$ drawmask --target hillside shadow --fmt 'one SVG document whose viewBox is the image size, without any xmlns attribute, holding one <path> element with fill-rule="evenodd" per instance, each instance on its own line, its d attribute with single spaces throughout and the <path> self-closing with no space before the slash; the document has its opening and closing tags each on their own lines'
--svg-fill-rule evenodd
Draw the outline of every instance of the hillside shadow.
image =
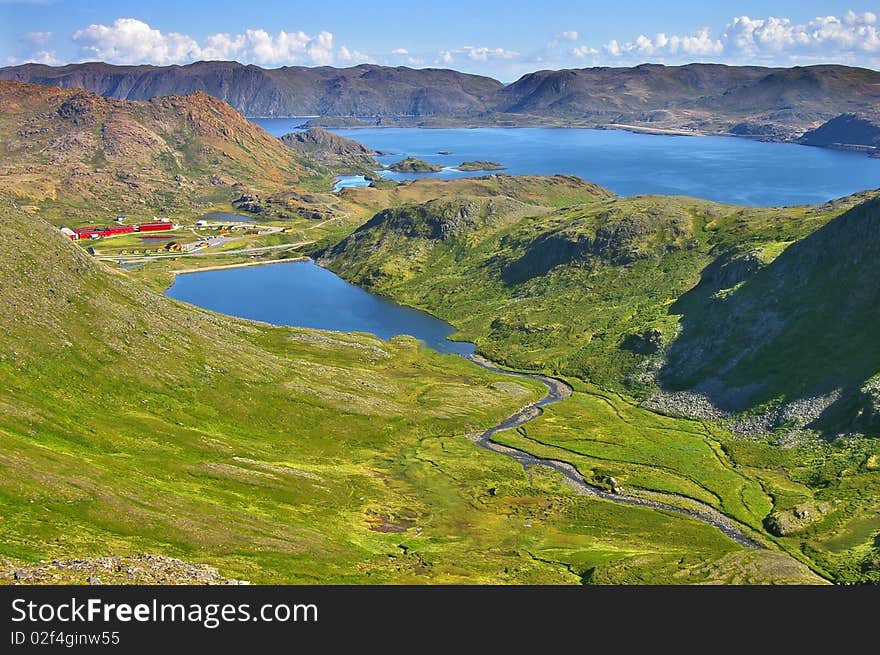
<svg viewBox="0 0 880 655">
<path fill-rule="evenodd" d="M 703 270 L 700 283 L 671 306 L 669 312 L 681 316 L 682 334 L 669 348 L 660 376 L 662 386 L 671 390 L 695 390 L 707 396 L 719 409 L 734 412 L 772 401 L 788 401 L 825 395 L 840 390 L 840 398 L 821 411 L 814 427 L 823 431 L 855 412 L 859 387 L 880 370 L 880 199 L 875 199 L 851 209 L 802 240 L 793 244 L 768 265 L 762 267 L 758 253 L 722 253 Z M 821 404 L 814 400 L 808 408 L 815 415 Z"/>
</svg>

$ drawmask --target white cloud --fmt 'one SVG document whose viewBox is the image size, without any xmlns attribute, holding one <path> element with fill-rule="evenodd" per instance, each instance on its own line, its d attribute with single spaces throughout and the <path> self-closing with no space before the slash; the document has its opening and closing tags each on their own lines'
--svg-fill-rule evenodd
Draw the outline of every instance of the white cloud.
<svg viewBox="0 0 880 655">
<path fill-rule="evenodd" d="M 572 41 L 577 41 L 579 37 L 579 33 L 574 30 L 570 30 L 561 32 L 560 36 L 565 39 Z"/>
<path fill-rule="evenodd" d="M 511 59 L 519 56 L 518 52 L 501 48 L 476 47 L 467 45 L 460 50 L 465 54 L 473 61 L 485 62 L 490 59 Z"/>
<path fill-rule="evenodd" d="M 629 56 L 638 59 L 650 56 L 661 55 L 683 55 L 693 57 L 716 56 L 721 54 L 724 50 L 724 45 L 720 40 L 712 38 L 709 28 L 704 28 L 692 34 L 680 36 L 676 35 L 668 36 L 663 33 L 659 33 L 653 38 L 640 34 L 634 41 L 621 43 L 616 40 L 611 40 L 603 46 L 603 50 L 610 56 L 615 57 Z"/>
<path fill-rule="evenodd" d="M 350 49 L 343 45 L 338 50 L 337 54 L 340 61 L 348 63 L 376 63 L 374 58 L 367 54 L 354 49 Z"/>
<path fill-rule="evenodd" d="M 773 17 L 753 19 L 747 16 L 736 17 L 727 26 L 723 36 L 727 51 L 733 54 L 758 58 L 771 57 L 782 54 L 792 57 L 811 57 L 844 60 L 860 54 L 871 54 L 880 53 L 880 31 L 876 25 L 878 17 L 872 12 L 856 13 L 848 10 L 841 19 L 835 16 L 820 16 L 804 24 L 793 23 L 790 19 Z"/>
<path fill-rule="evenodd" d="M 392 49 L 392 54 L 397 55 L 408 55 L 409 53 L 408 49 L 402 48 L 397 48 L 393 50 Z"/>
<path fill-rule="evenodd" d="M 56 54 L 56 51 L 52 50 L 42 50 L 37 52 L 28 59 L 33 62 L 48 65 L 58 65 L 61 63 Z"/>
<path fill-rule="evenodd" d="M 135 18 L 119 18 L 112 25 L 94 24 L 73 33 L 73 40 L 80 45 L 81 52 L 85 57 L 121 64 L 151 63 L 160 65 L 189 62 L 200 59 L 231 59 L 264 65 L 279 65 L 295 63 L 322 65 L 331 64 L 335 59 L 332 33 L 324 31 L 311 35 L 301 31 L 279 31 L 273 34 L 263 29 L 249 29 L 237 34 L 220 33 L 208 36 L 201 43 L 188 35 L 171 32 L 164 33 Z M 345 58 L 340 50 L 340 58 Z"/>
<path fill-rule="evenodd" d="M 603 50 L 608 54 L 614 57 L 620 56 L 623 53 L 616 39 L 613 39 L 607 43 L 603 46 Z"/>
<path fill-rule="evenodd" d="M 83 54 L 88 57 L 114 63 L 129 64 L 142 63 L 169 64 L 198 58 L 199 47 L 197 42 L 189 36 L 176 33 L 165 34 L 143 22 L 132 18 L 119 18 L 112 25 L 94 24 L 74 33 L 73 40 L 80 44 Z"/>
<path fill-rule="evenodd" d="M 454 62 L 454 56 L 451 50 L 445 50 L 447 51 L 442 51 L 438 54 L 438 58 L 436 61 L 436 63 L 450 64 Z"/>
<path fill-rule="evenodd" d="M 38 47 L 47 45 L 53 36 L 52 32 L 44 31 L 38 31 L 34 32 L 29 32 L 22 35 L 20 40 L 29 45 Z"/>
<path fill-rule="evenodd" d="M 709 28 L 703 28 L 689 34 L 658 34 L 653 37 L 641 35 L 630 41 L 609 40 L 602 49 L 609 57 L 643 62 L 648 58 L 662 61 L 667 58 L 683 61 L 699 59 L 781 64 L 808 61 L 852 61 L 860 57 L 880 55 L 880 30 L 877 25 L 877 15 L 870 11 L 862 13 L 847 11 L 841 16 L 820 16 L 802 24 L 783 17 L 751 18 L 747 16 L 739 16 L 732 19 L 718 37 L 714 36 Z"/>
<path fill-rule="evenodd" d="M 580 59 L 591 57 L 599 54 L 599 51 L 589 46 L 585 45 L 574 47 L 571 51 L 572 55 Z"/>
</svg>

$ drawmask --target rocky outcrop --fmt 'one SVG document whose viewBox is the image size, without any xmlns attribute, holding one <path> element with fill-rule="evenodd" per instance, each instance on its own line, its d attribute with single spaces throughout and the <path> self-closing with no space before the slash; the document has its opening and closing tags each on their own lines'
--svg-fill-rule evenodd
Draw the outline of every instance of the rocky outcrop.
<svg viewBox="0 0 880 655">
<path fill-rule="evenodd" d="M 773 534 L 779 536 L 787 536 L 801 532 L 822 519 L 832 508 L 829 503 L 811 503 L 807 502 L 796 506 L 788 510 L 776 511 L 770 514 L 764 521 L 765 527 Z"/>
<path fill-rule="evenodd" d="M 295 151 L 335 170 L 339 170 L 355 172 L 370 172 L 382 167 L 373 157 L 381 153 L 365 146 L 355 141 L 335 134 L 319 127 L 312 127 L 306 130 L 287 134 L 281 137 L 282 142 Z"/>
<path fill-rule="evenodd" d="M 873 377 L 860 388 L 858 396 L 858 423 L 862 430 L 871 435 L 876 436 L 880 436 L 880 375 Z"/>
<path fill-rule="evenodd" d="M 442 167 L 430 163 L 423 160 L 412 157 L 407 158 L 389 165 L 388 169 L 396 172 L 409 173 L 427 173 L 441 171 Z"/>
<path fill-rule="evenodd" d="M 818 146 L 830 146 L 844 148 L 864 149 L 873 152 L 880 148 L 880 114 L 861 114 L 846 113 L 838 116 L 824 123 L 817 128 L 806 132 L 800 140 L 802 144 Z"/>
<path fill-rule="evenodd" d="M 213 585 L 248 584 L 221 576 L 216 568 L 202 564 L 191 563 L 167 556 L 150 554 L 138 554 L 131 556 L 115 556 L 76 558 L 28 563 L 0 560 L 0 584 L 27 585 L 83 584 L 180 585 Z"/>
</svg>

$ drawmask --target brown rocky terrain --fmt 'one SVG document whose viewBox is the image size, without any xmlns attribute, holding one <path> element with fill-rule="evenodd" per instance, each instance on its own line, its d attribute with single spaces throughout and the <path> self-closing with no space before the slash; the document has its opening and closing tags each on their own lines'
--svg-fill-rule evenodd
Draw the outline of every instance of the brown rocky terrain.
<svg viewBox="0 0 880 655">
<path fill-rule="evenodd" d="M 348 68 L 294 66 L 269 69 L 233 62 L 209 61 L 180 66 L 117 66 L 96 62 L 55 67 L 31 64 L 0 69 L 0 79 L 10 79 L 71 88 L 84 88 L 103 96 L 132 100 L 147 100 L 159 96 L 204 91 L 226 102 L 243 113 L 253 116 L 271 116 L 430 115 L 450 115 L 482 108 L 503 84 L 491 78 L 440 69 L 415 70 L 407 67 L 386 67 L 366 64 Z"/>
<path fill-rule="evenodd" d="M 673 66 L 646 64 L 628 68 L 601 67 L 530 72 L 507 86 L 493 79 L 449 70 L 364 65 L 341 69 L 331 67 L 266 69 L 232 62 L 211 61 L 181 66 L 115 66 L 99 62 L 52 67 L 33 63 L 0 69 L 0 79 L 11 79 L 64 87 L 81 87 L 104 96 L 135 100 L 202 90 L 225 101 L 249 116 L 318 116 L 321 124 L 458 126 L 463 125 L 548 125 L 611 126 L 650 131 L 677 131 L 735 135 L 770 140 L 793 140 L 841 114 L 875 112 L 880 102 L 880 71 L 837 65 L 821 65 L 786 68 L 700 64 Z"/>
<path fill-rule="evenodd" d="M 842 114 L 828 121 L 817 128 L 809 131 L 803 135 L 799 142 L 807 145 L 824 146 L 864 150 L 875 155 L 880 151 L 880 113 L 863 113 L 861 114 Z"/>
<path fill-rule="evenodd" d="M 303 131 L 292 132 L 281 137 L 281 141 L 293 150 L 322 164 L 335 169 L 352 173 L 371 172 L 382 166 L 374 159 L 374 155 L 382 154 L 353 140 L 335 134 L 319 127 L 313 127 Z"/>
<path fill-rule="evenodd" d="M 204 92 L 158 98 L 145 102 L 131 102 L 107 98 L 79 89 L 65 89 L 0 80 L 0 193 L 33 204 L 61 197 L 81 202 L 88 212 L 99 208 L 114 212 L 149 209 L 171 213 L 183 207 L 229 200 L 248 190 L 271 192 L 301 182 L 317 174 L 314 163 L 307 169 L 306 159 L 249 121 L 229 106 Z"/>
<path fill-rule="evenodd" d="M 214 567 L 187 562 L 167 556 L 148 554 L 139 554 L 131 556 L 111 556 L 67 559 L 33 563 L 26 563 L 0 559 L 0 584 L 23 585 L 90 584 L 118 584 L 153 585 L 181 584 L 186 585 L 212 585 L 247 584 L 236 580 L 222 577 Z"/>
</svg>

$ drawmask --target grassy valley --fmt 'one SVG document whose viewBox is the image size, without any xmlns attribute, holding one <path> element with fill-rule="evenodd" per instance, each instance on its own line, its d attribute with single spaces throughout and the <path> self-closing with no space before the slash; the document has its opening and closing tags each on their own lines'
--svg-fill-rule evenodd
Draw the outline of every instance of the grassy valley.
<svg viewBox="0 0 880 655">
<path fill-rule="evenodd" d="M 865 326 L 876 322 L 875 253 L 876 193 L 861 194 L 820 207 L 740 208 L 683 198 L 644 196 L 624 199 L 575 177 L 488 176 L 448 182 L 430 179 L 329 193 L 333 175 L 372 166 L 372 152 L 322 131 L 275 140 L 226 105 L 201 93 L 139 102 L 109 100 L 84 92 L 2 81 L 0 208 L 0 440 L 0 560 L 3 580 L 84 582 L 93 574 L 115 582 L 214 581 L 357 583 L 769 583 L 866 582 L 878 580 L 877 505 L 880 465 L 877 435 L 879 355 Z M 371 336 L 274 327 L 214 314 L 162 297 L 176 270 L 295 257 L 320 252 L 321 261 L 351 281 L 449 320 L 487 356 L 510 367 L 552 373 L 569 381 L 575 393 L 523 427 L 495 435 L 496 442 L 573 464 L 591 485 L 686 508 L 697 501 L 721 511 L 763 548 L 744 548 L 710 525 L 683 514 L 580 495 L 555 470 L 521 465 L 471 443 L 484 431 L 545 394 L 541 383 L 487 371 L 457 356 L 438 354 L 403 336 L 386 342 Z M 131 235 L 84 244 L 67 241 L 56 226 L 109 222 L 118 213 L 169 215 L 181 225 L 173 237 L 185 245 L 215 244 L 189 254 L 150 252 Z M 208 211 L 236 212 L 254 220 L 231 229 L 229 218 L 195 224 Z M 111 264 L 122 257 L 143 259 L 130 271 Z M 762 385 L 747 385 L 749 370 L 760 370 Z M 114 566 L 137 569 L 129 581 Z"/>
<path fill-rule="evenodd" d="M 465 435 L 493 423 L 540 394 L 538 385 L 491 374 L 457 357 L 438 355 L 405 338 L 386 343 L 372 337 L 270 327 L 215 315 L 163 298 L 93 260 L 42 222 L 4 208 L 0 231 L 0 258 L 3 268 L 3 331 L 2 459 L 3 555 L 12 567 L 27 561 L 152 552 L 216 566 L 224 576 L 258 582 L 545 582 L 614 581 L 693 582 L 728 578 L 749 581 L 810 581 L 807 569 L 776 553 L 745 551 L 711 527 L 685 517 L 577 497 L 553 474 L 534 469 L 527 476 L 514 461 L 475 449 Z"/>
<path fill-rule="evenodd" d="M 516 368 L 567 376 L 577 389 L 571 400 L 549 408 L 543 417 L 514 433 L 502 433 L 497 440 L 537 455 L 570 462 L 595 485 L 614 478 L 619 485 L 645 493 L 670 492 L 711 504 L 748 525 L 777 533 L 776 538 L 832 577 L 850 580 L 876 580 L 876 497 L 878 440 L 853 435 L 878 436 L 876 380 L 880 362 L 869 325 L 876 323 L 875 252 L 876 193 L 861 194 L 819 207 L 741 208 L 688 199 L 646 196 L 621 199 L 594 187 L 580 203 L 554 208 L 506 204 L 469 186 L 468 195 L 387 209 L 319 257 L 332 269 L 359 284 L 450 320 L 488 356 Z M 826 510 L 784 535 L 771 515 L 822 501 Z M 697 420 L 665 419 L 649 410 Z"/>
</svg>

